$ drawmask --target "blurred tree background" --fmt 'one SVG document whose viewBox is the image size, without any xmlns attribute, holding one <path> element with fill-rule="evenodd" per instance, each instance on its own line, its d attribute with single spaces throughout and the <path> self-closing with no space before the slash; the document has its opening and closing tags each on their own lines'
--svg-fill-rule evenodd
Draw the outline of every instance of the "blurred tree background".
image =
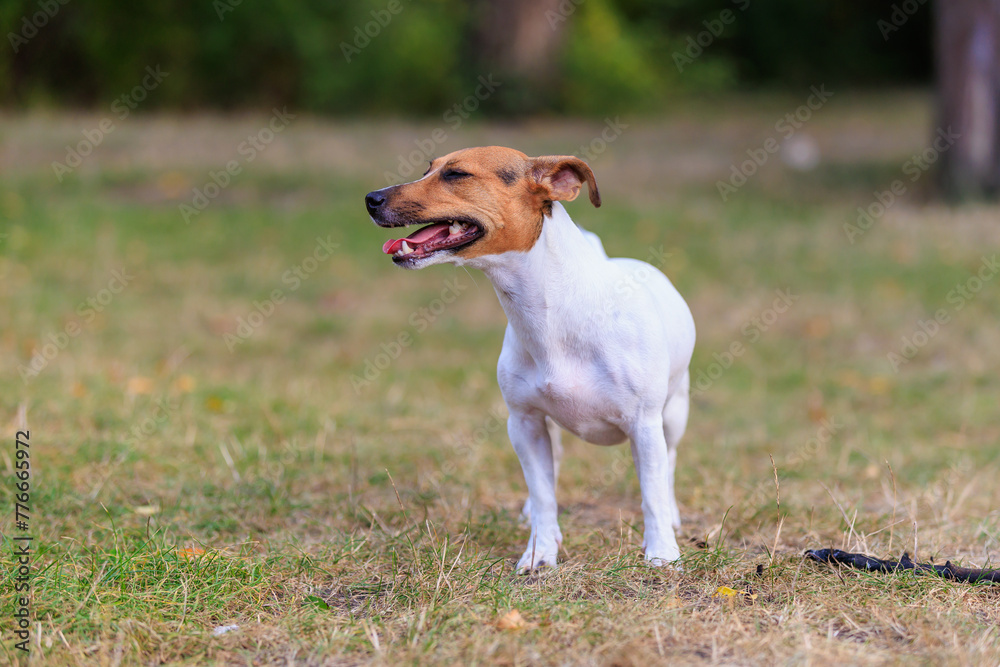
<svg viewBox="0 0 1000 667">
<path fill-rule="evenodd" d="M 496 115 L 535 113 L 599 114 L 626 111 L 654 111 L 680 96 L 738 90 L 799 90 L 812 84 L 871 87 L 929 84 L 932 77 L 931 14 L 925 0 L 849 3 L 838 0 L 513 0 L 362 0 L 344 3 L 321 0 L 164 0 L 154 3 L 122 3 L 115 0 L 3 0 L 0 17 L 8 47 L 0 50 L 0 99 L 6 108 L 70 107 L 103 108 L 138 84 L 146 67 L 158 65 L 170 75 L 144 107 L 180 110 L 207 108 L 225 110 L 283 105 L 323 114 L 370 115 L 438 115 L 475 91 L 479 77 L 492 74 L 506 89 L 482 111 Z"/>
</svg>

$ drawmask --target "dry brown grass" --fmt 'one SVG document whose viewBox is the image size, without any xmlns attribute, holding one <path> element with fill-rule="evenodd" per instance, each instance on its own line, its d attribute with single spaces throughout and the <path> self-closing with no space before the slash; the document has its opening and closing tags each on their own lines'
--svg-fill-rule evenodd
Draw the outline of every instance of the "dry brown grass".
<svg viewBox="0 0 1000 667">
<path fill-rule="evenodd" d="M 841 225 L 895 177 L 909 154 L 924 147 L 928 115 L 918 94 L 853 99 L 844 94 L 805 127 L 824 155 L 819 169 L 798 174 L 775 159 L 727 204 L 714 187 L 744 150 L 757 145 L 796 100 L 734 100 L 638 121 L 593 162 L 606 206 L 570 208 L 614 253 L 642 257 L 660 246 L 672 254 L 664 268 L 692 304 L 700 334 L 693 369 L 706 370 L 733 341 L 747 341 L 747 352 L 696 398 L 678 466 L 684 571 L 653 570 L 642 563 L 638 488 L 626 448 L 598 449 L 570 438 L 560 489 L 564 563 L 544 576 L 515 577 L 510 570 L 527 536 L 516 520 L 524 490 L 519 467 L 496 416 L 505 414 L 493 374 L 505 320 L 485 277 L 443 267 L 417 273 L 395 271 L 378 252 L 385 235 L 367 223 L 360 200 L 434 124 L 297 121 L 188 226 L 177 208 L 263 119 L 129 118 L 64 184 L 55 183 L 49 166 L 98 116 L 5 117 L 1 124 L 0 234 L 0 354 L 4 468 L 10 466 L 19 407 L 24 406 L 32 440 L 34 565 L 32 664 L 774 664 L 1000 664 L 1000 587 L 962 585 L 925 577 L 840 572 L 802 560 L 804 549 L 826 546 L 979 565 L 995 561 L 1000 534 L 997 405 L 1000 344 L 997 283 L 989 282 L 958 311 L 946 298 L 1000 242 L 996 207 L 923 205 L 924 181 L 853 245 Z M 487 143 L 511 144 L 532 154 L 570 152 L 600 131 L 603 123 L 542 121 L 516 126 L 469 124 L 440 149 Z M 27 385 L 16 369 L 124 264 L 136 274 L 133 282 Z M 953 318 L 895 374 L 885 356 L 942 306 Z M 222 337 L 277 287 L 288 297 L 247 340 L 229 351 Z M 415 342 L 357 394 L 349 380 L 404 330 Z M 294 291 L 281 278 L 328 235 L 341 247 Z M 740 331 L 787 287 L 800 299 L 752 344 Z M 456 279 L 462 290 L 422 332 L 409 321 Z M 128 443 L 131 429 L 153 415 L 161 397 L 171 406 L 150 434 Z M 0 496 L 5 538 L 12 535 L 12 486 Z M 215 638 L 211 629 L 230 623 L 240 629 Z M 778 509 L 770 454 L 781 479 Z M 9 577 L 0 604 L 13 609 Z M 523 621 L 500 623 L 514 609 Z M 19 657 L 5 640 L 5 660 Z M 833 419 L 832 438 L 818 438 Z"/>
</svg>

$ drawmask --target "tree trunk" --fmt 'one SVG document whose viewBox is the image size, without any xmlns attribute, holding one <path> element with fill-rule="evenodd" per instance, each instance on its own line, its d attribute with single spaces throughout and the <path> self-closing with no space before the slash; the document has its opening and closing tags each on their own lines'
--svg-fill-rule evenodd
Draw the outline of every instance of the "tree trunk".
<svg viewBox="0 0 1000 667">
<path fill-rule="evenodd" d="M 952 145 L 942 150 L 939 145 L 942 185 L 949 196 L 957 198 L 996 197 L 1000 194 L 1000 0 L 937 0 L 935 36 L 936 46 L 939 130 L 959 135 Z"/>
<path fill-rule="evenodd" d="M 557 60 L 563 29 L 577 6 L 570 0 L 479 0 L 474 3 L 474 43 L 470 45 L 475 59 L 483 70 L 482 74 L 494 73 L 504 86 L 504 94 L 498 104 L 510 112 L 533 111 L 546 106 L 551 95 L 549 83 L 557 73 Z"/>
</svg>

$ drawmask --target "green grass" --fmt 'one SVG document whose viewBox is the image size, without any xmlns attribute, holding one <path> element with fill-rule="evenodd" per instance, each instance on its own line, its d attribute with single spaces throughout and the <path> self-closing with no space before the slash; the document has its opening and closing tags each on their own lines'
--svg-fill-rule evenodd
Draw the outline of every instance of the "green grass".
<svg viewBox="0 0 1000 667">
<path fill-rule="evenodd" d="M 559 490 L 564 547 L 558 570 L 524 578 L 511 573 L 527 535 L 517 521 L 525 485 L 501 421 L 505 413 L 494 376 L 505 320 L 486 277 L 451 267 L 399 272 L 379 252 L 387 234 L 367 221 L 361 199 L 430 126 L 302 122 L 288 131 L 188 226 L 176 208 L 258 120 L 132 118 L 77 172 L 57 185 L 48 165 L 90 119 L 4 117 L 0 137 L 19 161 L 0 185 L 0 396 L 3 563 L 12 551 L 14 438 L 22 409 L 32 434 L 32 664 L 384 664 L 608 664 L 699 663 L 996 664 L 1000 659 L 1000 589 L 911 576 L 837 572 L 801 559 L 804 548 L 844 547 L 882 557 L 909 551 L 919 559 L 996 565 L 1000 532 L 996 399 L 1000 392 L 997 282 L 990 281 L 896 374 L 885 358 L 965 280 L 1000 241 L 997 207 L 949 209 L 907 197 L 852 245 L 841 228 L 924 142 L 927 115 L 920 96 L 836 100 L 807 128 L 823 150 L 824 163 L 816 172 L 793 173 L 776 159 L 725 204 L 714 188 L 745 148 L 758 145 L 783 107 L 707 113 L 680 110 L 660 121 L 638 121 L 592 163 L 606 204 L 597 211 L 581 200 L 568 206 L 575 220 L 600 234 L 611 253 L 645 258 L 661 245 L 670 255 L 663 267 L 691 304 L 700 333 L 692 370 L 706 370 L 735 340 L 746 349 L 694 402 L 677 469 L 684 571 L 653 570 L 642 563 L 640 495 L 627 448 L 597 448 L 569 438 Z M 523 128 L 470 124 L 441 150 L 495 141 L 536 153 L 563 153 L 600 131 L 601 123 L 539 121 Z M 27 384 L 18 370 L 123 268 L 135 277 Z M 778 288 L 796 293 L 797 302 L 752 342 L 740 329 L 769 307 Z M 284 300 L 231 352 L 224 337 L 278 288 Z M 295 288 L 282 277 L 328 237 L 340 246 Z M 351 381 L 405 332 L 413 341 L 358 392 Z M 19 659 L 7 628 L 14 607 L 13 570 L 5 567 L 1 592 L 5 662 Z M 454 301 L 436 310 L 435 301 L 453 280 L 461 286 Z M 497 621 L 517 609 L 525 626 L 502 630 Z M 714 595 L 721 585 L 746 593 L 731 599 Z M 770 454 L 781 479 L 778 509 Z M 212 629 L 232 623 L 240 629 L 217 637 Z"/>
</svg>

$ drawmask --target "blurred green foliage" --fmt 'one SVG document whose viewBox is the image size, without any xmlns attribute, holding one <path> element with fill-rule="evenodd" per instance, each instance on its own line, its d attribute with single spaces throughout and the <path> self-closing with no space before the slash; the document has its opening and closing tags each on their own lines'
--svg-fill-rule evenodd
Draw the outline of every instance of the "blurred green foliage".
<svg viewBox="0 0 1000 667">
<path fill-rule="evenodd" d="M 69 106 L 102 107 L 139 85 L 146 67 L 160 65 L 170 76 L 143 104 L 143 108 L 237 108 L 286 104 L 324 114 L 439 114 L 474 91 L 479 76 L 494 73 L 504 83 L 503 94 L 482 107 L 487 113 L 564 112 L 595 114 L 657 108 L 677 95 L 754 87 L 788 88 L 820 83 L 870 86 L 920 83 L 930 78 L 930 7 L 924 4 L 886 39 L 878 24 L 893 15 L 894 2 L 846 3 L 835 0 L 563 0 L 559 11 L 546 17 L 558 46 L 552 65 L 554 73 L 541 80 L 498 68 L 480 47 L 482 6 L 504 0 L 357 0 L 349 2 L 314 0 L 164 0 L 154 3 L 122 3 L 111 0 L 3 0 L 0 17 L 6 43 L 0 50 L 0 99 L 5 107 Z"/>
</svg>

